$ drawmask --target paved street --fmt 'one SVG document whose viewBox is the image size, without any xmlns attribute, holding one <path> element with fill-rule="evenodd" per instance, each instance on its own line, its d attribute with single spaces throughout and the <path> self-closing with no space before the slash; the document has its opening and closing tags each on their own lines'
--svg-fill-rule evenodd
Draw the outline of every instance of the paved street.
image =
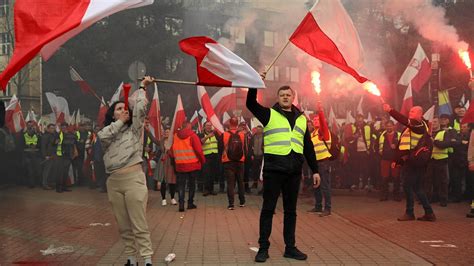
<svg viewBox="0 0 474 266">
<path fill-rule="evenodd" d="M 308 260 L 303 262 L 282 258 L 284 247 L 282 234 L 283 210 L 280 202 L 276 212 L 271 242 L 269 265 L 326 265 L 356 264 L 415 265 L 444 264 L 474 265 L 474 220 L 465 218 L 468 207 L 467 203 L 449 205 L 447 209 L 434 205 L 438 219 L 437 223 L 415 222 L 397 222 L 395 218 L 403 213 L 404 202 L 379 202 L 377 198 L 350 194 L 346 192 L 333 197 L 333 216 L 322 218 L 305 210 L 311 208 L 312 198 L 301 196 L 298 207 L 297 242 L 298 248 L 309 255 Z M 84 188 L 76 188 L 73 192 L 60 194 L 50 191 L 14 187 L 0 190 L 0 265 L 18 264 L 27 265 L 123 265 L 125 258 L 114 218 L 105 194 Z M 243 265 L 254 264 L 253 259 L 256 253 L 250 249 L 257 246 L 259 209 L 261 204 L 261 196 L 247 196 L 247 206 L 233 211 L 226 210 L 227 202 L 225 195 L 202 197 L 199 193 L 196 202 L 198 209 L 179 213 L 176 206 L 161 206 L 160 192 L 150 192 L 148 214 L 148 220 L 155 252 L 153 259 L 155 264 L 164 264 L 164 257 L 171 252 L 177 254 L 173 265 Z M 42 256 L 39 250 L 45 250 L 52 243 L 55 247 L 74 246 L 74 252 L 62 255 Z M 90 226 L 91 223 L 110 223 L 110 226 Z M 421 207 L 417 206 L 416 213 L 422 215 Z"/>
</svg>

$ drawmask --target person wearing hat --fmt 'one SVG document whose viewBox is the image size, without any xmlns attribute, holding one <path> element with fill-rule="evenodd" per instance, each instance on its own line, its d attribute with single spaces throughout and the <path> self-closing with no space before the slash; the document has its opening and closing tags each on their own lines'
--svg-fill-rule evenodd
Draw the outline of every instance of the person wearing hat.
<svg viewBox="0 0 474 266">
<path fill-rule="evenodd" d="M 313 173 L 313 181 L 314 187 L 318 187 L 321 181 L 313 145 L 307 126 L 307 120 L 304 114 L 292 104 L 296 94 L 290 86 L 281 86 L 277 92 L 278 102 L 271 108 L 264 107 L 257 102 L 257 89 L 249 89 L 246 101 L 246 106 L 261 123 L 264 127 L 263 199 L 263 204 L 260 215 L 259 232 L 260 236 L 258 240 L 260 247 L 255 258 L 255 262 L 264 262 L 269 258 L 268 251 L 270 244 L 269 238 L 272 230 L 272 221 L 278 198 L 281 192 L 283 200 L 284 212 L 283 233 L 285 245 L 284 257 L 300 260 L 307 260 L 307 255 L 299 250 L 296 246 L 295 232 L 296 226 L 296 209 L 298 193 L 302 174 L 302 167 L 305 157 Z"/>
</svg>

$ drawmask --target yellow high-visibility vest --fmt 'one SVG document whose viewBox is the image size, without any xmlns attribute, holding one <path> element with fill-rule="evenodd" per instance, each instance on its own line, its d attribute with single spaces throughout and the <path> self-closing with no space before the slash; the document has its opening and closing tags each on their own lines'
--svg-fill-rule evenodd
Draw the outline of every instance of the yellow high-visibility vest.
<svg viewBox="0 0 474 266">
<path fill-rule="evenodd" d="M 379 143 L 379 153 L 382 154 L 383 150 L 383 146 L 384 144 L 386 131 L 383 131 L 381 135 L 380 134 Z M 400 132 L 396 132 L 396 139 L 397 143 L 400 138 L 401 134 Z M 395 141 L 394 143 L 396 143 Z"/>
<path fill-rule="evenodd" d="M 407 127 L 403 132 L 400 139 L 399 148 L 400 151 L 406 150 L 410 150 L 416 147 L 423 134 L 418 134 L 414 133 Z M 428 127 L 425 122 L 422 122 L 425 127 L 425 128 L 428 133 Z"/>
<path fill-rule="evenodd" d="M 306 131 L 307 123 L 305 115 L 300 115 L 296 120 L 294 128 L 292 129 L 286 117 L 278 112 L 271 108 L 269 123 L 264 128 L 264 154 L 283 155 L 288 155 L 292 151 L 303 155 L 304 135 Z"/>
<path fill-rule="evenodd" d="M 27 133 L 25 133 L 24 136 L 25 144 L 29 146 L 30 145 L 34 145 L 35 147 L 38 143 L 38 138 L 36 134 L 35 134 L 32 136 L 31 136 Z"/>
<path fill-rule="evenodd" d="M 436 159 L 434 160 L 439 160 L 448 158 L 449 148 L 444 148 L 444 149 L 436 147 L 437 146 L 433 145 L 433 149 L 431 158 Z M 438 131 L 435 137 L 434 140 L 443 141 L 444 139 L 445 133 L 446 131 L 444 130 Z"/>
<path fill-rule="evenodd" d="M 63 137 L 63 132 L 60 132 L 59 135 L 59 143 L 57 145 L 57 149 L 56 153 L 58 156 L 62 156 L 63 155 L 62 152 L 62 147 L 63 139 L 64 135 Z"/>
<path fill-rule="evenodd" d="M 311 140 L 312 140 L 316 156 L 316 158 L 318 161 L 326 159 L 331 157 L 329 150 L 331 147 L 331 141 L 332 143 L 331 135 L 329 135 L 330 137 L 328 141 L 327 140 L 325 145 L 324 141 L 319 139 L 319 135 L 318 130 L 315 130 L 312 135 Z"/>
<path fill-rule="evenodd" d="M 207 139 L 206 140 L 202 146 L 203 152 L 204 155 L 217 154 L 218 152 L 218 142 L 216 137 L 214 136 L 211 137 Z"/>
<path fill-rule="evenodd" d="M 367 149 L 370 149 L 371 139 L 371 133 L 370 126 L 366 125 L 364 127 L 364 135 L 367 147 Z M 352 133 L 354 134 L 356 131 L 356 126 L 352 125 Z"/>
</svg>

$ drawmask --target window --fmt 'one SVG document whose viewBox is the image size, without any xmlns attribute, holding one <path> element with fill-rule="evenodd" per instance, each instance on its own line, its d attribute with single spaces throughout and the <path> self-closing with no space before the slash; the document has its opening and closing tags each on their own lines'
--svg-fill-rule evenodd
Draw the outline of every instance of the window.
<svg viewBox="0 0 474 266">
<path fill-rule="evenodd" d="M 245 44 L 245 29 L 240 27 L 230 27 L 230 34 L 233 41 L 234 39 L 235 43 L 244 44 Z"/>
<path fill-rule="evenodd" d="M 178 18 L 166 17 L 165 18 L 165 30 L 170 34 L 173 36 L 178 36 L 182 35 L 183 31 L 183 20 Z"/>
<path fill-rule="evenodd" d="M 1 43 L 0 44 L 1 48 L 0 53 L 2 55 L 9 55 L 10 53 L 11 45 L 11 41 L 10 34 L 7 32 L 2 32 L 4 33 L 0 33 L 0 39 Z"/>
<path fill-rule="evenodd" d="M 277 34 L 276 32 L 268 31 L 264 31 L 264 46 L 269 47 L 274 47 L 277 38 Z"/>
<path fill-rule="evenodd" d="M 286 79 L 291 82 L 299 82 L 299 69 L 294 67 L 286 67 Z"/>
<path fill-rule="evenodd" d="M 279 79 L 279 67 L 277 66 L 273 66 L 268 72 L 266 76 L 266 80 L 273 81 L 278 81 Z M 266 69 L 269 66 L 265 66 Z"/>
<path fill-rule="evenodd" d="M 8 16 L 9 8 L 9 0 L 0 0 L 0 17 L 3 17 Z"/>
<path fill-rule="evenodd" d="M 143 29 L 147 28 L 153 25 L 154 21 L 154 18 L 151 16 L 141 15 L 143 16 L 138 17 L 136 23 L 137 27 Z"/>
</svg>

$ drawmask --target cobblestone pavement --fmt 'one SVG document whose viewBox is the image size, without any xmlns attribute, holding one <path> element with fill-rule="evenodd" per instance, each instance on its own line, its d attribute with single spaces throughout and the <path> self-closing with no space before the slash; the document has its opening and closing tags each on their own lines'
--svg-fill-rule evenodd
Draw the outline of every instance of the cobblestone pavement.
<svg viewBox="0 0 474 266">
<path fill-rule="evenodd" d="M 397 265 L 459 264 L 474 265 L 473 221 L 464 217 L 468 209 L 468 204 L 453 204 L 445 208 L 434 206 L 439 220 L 435 223 L 417 222 L 397 222 L 396 217 L 403 213 L 404 202 L 381 202 L 372 197 L 350 195 L 346 194 L 333 197 L 333 216 L 321 218 L 305 211 L 311 207 L 312 199 L 303 197 L 298 201 L 297 244 L 299 249 L 308 254 L 308 260 L 301 262 L 282 257 L 284 246 L 282 233 L 283 227 L 283 209 L 280 201 L 276 211 L 271 242 L 269 265 L 339 265 L 343 264 L 358 265 L 376 264 Z M 60 194 L 50 191 L 14 187 L 0 191 L 0 265 L 23 264 L 40 265 L 123 265 L 126 259 L 123 253 L 123 246 L 118 235 L 116 223 L 105 194 L 84 188 L 75 188 L 73 192 Z M 171 252 L 177 254 L 173 265 L 252 265 L 256 253 L 249 248 L 257 247 L 259 215 L 261 197 L 248 194 L 246 207 L 230 211 L 226 209 L 227 199 L 225 194 L 203 197 L 197 193 L 197 209 L 179 213 L 176 206 L 161 206 L 161 197 L 158 192 L 150 192 L 147 217 L 152 236 L 155 265 L 164 265 L 164 257 Z M 74 252 L 56 256 L 42 256 L 40 252 L 50 246 L 74 246 Z M 110 223 L 109 226 L 90 226 L 91 223 Z"/>
</svg>

